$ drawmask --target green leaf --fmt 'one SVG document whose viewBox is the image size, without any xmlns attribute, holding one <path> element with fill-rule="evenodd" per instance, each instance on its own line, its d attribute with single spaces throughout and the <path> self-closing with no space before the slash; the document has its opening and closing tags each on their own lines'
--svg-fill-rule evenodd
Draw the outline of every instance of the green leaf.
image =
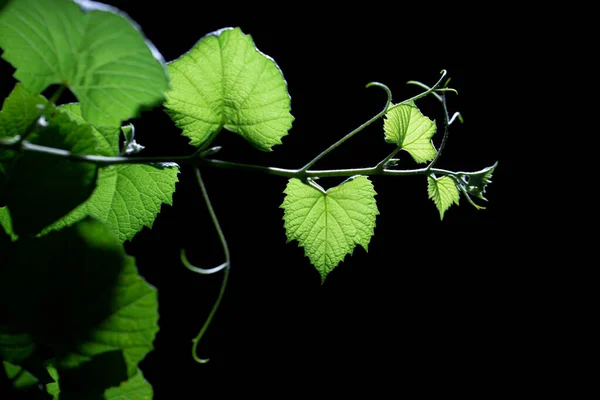
<svg viewBox="0 0 600 400">
<path fill-rule="evenodd" d="M 10 211 L 14 232 L 19 235 L 28 234 L 37 234 L 45 227 L 64 216 L 90 196 L 95 186 L 97 169 L 94 164 L 70 161 L 66 159 L 50 155 L 25 152 L 18 157 L 6 161 L 7 179 L 4 185 L 4 199 Z M 35 144 L 67 150 L 75 154 L 95 154 L 96 142 L 90 124 L 82 125 L 71 119 L 69 114 L 56 109 L 54 113 L 40 125 L 28 140 Z"/>
<path fill-rule="evenodd" d="M 111 126 L 107 125 L 99 127 L 90 126 L 91 132 L 96 140 L 95 154 L 105 156 L 115 156 L 119 154 L 119 147 L 120 125 Z M 87 124 L 86 120 L 82 117 L 81 107 L 79 103 L 69 103 L 71 104 L 60 105 L 57 109 L 66 114 L 74 121 L 80 124 Z"/>
<path fill-rule="evenodd" d="M 56 368 L 69 369 L 76 368 L 108 352 L 122 352 L 123 368 L 127 376 L 131 376 L 137 371 L 137 365 L 153 347 L 153 341 L 158 330 L 158 306 L 156 289 L 147 283 L 138 275 L 133 258 L 126 256 L 122 245 L 105 224 L 94 218 L 89 217 L 74 225 L 40 238 L 21 238 L 11 246 L 13 250 L 7 256 L 8 262 L 0 265 L 0 314 L 3 318 L 0 324 L 0 355 L 8 361 L 17 363 L 37 349 L 50 350 L 56 357 Z"/>
<path fill-rule="evenodd" d="M 152 44 L 145 39 L 137 25 L 123 13 L 113 7 L 89 1 L 80 1 L 81 7 L 75 2 L 67 0 L 13 0 L 0 12 L 0 46 L 4 51 L 2 57 L 16 68 L 15 77 L 31 90 L 39 94 L 51 84 L 66 84 L 82 105 L 83 117 L 95 126 L 114 125 L 137 116 L 141 108 L 156 106 L 164 100 L 164 93 L 168 87 L 168 78 L 161 57 Z"/>
<path fill-rule="evenodd" d="M 10 381 L 12 381 L 12 384 L 15 389 L 24 389 L 32 387 L 38 384 L 38 379 L 20 366 L 9 363 L 9 362 L 4 361 L 2 362 L 7 376 Z"/>
<path fill-rule="evenodd" d="M 50 382 L 46 384 L 46 390 L 48 394 L 52 396 L 53 400 L 59 400 L 60 391 L 60 387 L 59 380 L 60 379 L 59 374 L 56 368 L 52 365 L 48 365 L 47 370 L 51 378 L 54 379 L 54 382 Z"/>
<path fill-rule="evenodd" d="M 238 28 L 227 28 L 206 35 L 188 52 L 178 59 L 168 63 L 168 70 L 171 77 L 171 88 L 166 94 L 167 100 L 165 106 L 168 113 L 177 126 L 183 130 L 182 134 L 190 138 L 190 144 L 199 147 L 207 146 L 222 127 L 239 134 L 257 148 L 264 151 L 271 151 L 273 146 L 281 143 L 281 138 L 287 135 L 294 119 L 290 112 L 290 98 L 282 72 L 272 58 L 265 55 L 256 48 L 251 37 L 245 34 Z"/>
<path fill-rule="evenodd" d="M 1 201 L 9 206 L 14 234 L 37 234 L 41 229 L 70 212 L 73 208 L 88 198 L 94 188 L 97 167 L 91 164 L 74 162 L 49 155 L 26 152 L 17 157 L 12 151 L 0 151 L 0 179 Z M 4 103 L 0 118 L 0 136 L 18 136 L 29 133 L 28 140 L 32 143 L 67 150 L 75 154 L 94 154 L 97 144 L 90 125 L 71 119 L 72 113 L 56 109 L 41 96 L 32 93 L 18 83 Z"/>
<path fill-rule="evenodd" d="M 44 110 L 51 111 L 52 107 L 43 96 L 33 94 L 24 88 L 21 84 L 17 84 L 7 98 L 5 98 L 0 116 L 0 138 L 17 137 L 25 133 L 30 126 L 41 116 Z M 8 190 L 5 186 L 12 160 L 15 155 L 15 151 L 0 148 L 0 207 L 6 204 L 5 194 Z"/>
<path fill-rule="evenodd" d="M 84 360 L 88 360 L 92 357 L 108 351 L 122 350 L 125 360 L 129 377 L 135 372 L 138 363 L 143 360 L 148 353 L 153 350 L 153 342 L 158 331 L 158 305 L 156 289 L 139 276 L 133 257 L 126 257 L 124 268 L 110 297 L 110 308 L 105 319 L 91 330 L 85 338 L 80 341 L 77 352 L 73 352 L 63 359 L 63 365 L 77 365 Z M 100 302 L 106 302 L 106 298 L 97 300 L 96 305 Z"/>
<path fill-rule="evenodd" d="M 17 83 L 7 98 L 5 98 L 0 116 L 0 137 L 13 137 L 22 135 L 33 122 L 40 117 L 43 110 L 47 108 L 50 113 L 53 108 L 43 96 L 35 94 L 26 89 L 22 84 Z"/>
<path fill-rule="evenodd" d="M 42 231 L 42 234 L 68 226 L 80 220 L 88 215 L 96 216 L 107 223 L 117 235 L 121 241 L 131 240 L 144 226 L 151 228 L 163 204 L 172 205 L 172 198 L 178 178 L 179 169 L 175 163 L 164 163 L 162 164 L 137 164 L 110 166 L 99 169 L 95 190 L 89 198 L 70 213 Z M 92 132 L 97 140 L 96 153 L 108 156 L 115 156 L 119 154 L 119 140 L 122 132 L 128 142 L 125 147 L 125 153 L 137 152 L 143 147 L 135 142 L 133 124 L 122 127 L 116 126 L 106 126 L 99 128 L 92 127 Z M 78 103 L 58 107 L 62 112 L 66 111 L 73 120 L 84 123 Z"/>
<path fill-rule="evenodd" d="M 125 155 L 137 154 L 142 151 L 146 147 L 139 144 L 135 139 L 135 128 L 133 124 L 129 124 L 121 128 L 124 138 L 122 149 L 120 154 Z"/>
<path fill-rule="evenodd" d="M 123 148 L 127 148 L 128 146 L 134 139 L 135 128 L 132 124 L 128 124 L 128 125 L 122 127 L 122 131 L 124 138 L 124 143 Z"/>
<path fill-rule="evenodd" d="M 433 200 L 440 214 L 440 218 L 442 221 L 445 212 L 453 203 L 459 205 L 459 193 L 455 180 L 447 176 L 444 176 L 440 178 L 436 178 L 433 174 L 428 177 L 428 197 Z"/>
<path fill-rule="evenodd" d="M 72 374 L 67 371 L 67 378 L 63 377 L 63 372 L 58 370 L 51 364 L 46 367 L 51 377 L 54 381 L 45 385 L 48 394 L 52 395 L 54 399 L 67 400 L 91 399 L 116 400 L 151 400 L 153 397 L 153 388 L 145 379 L 140 369 L 130 378 L 113 387 L 106 389 L 96 386 L 93 380 L 94 376 L 83 376 L 83 382 L 73 382 Z M 104 371 L 98 371 L 97 377 L 110 373 L 109 369 Z M 84 371 L 89 374 L 92 371 Z"/>
<path fill-rule="evenodd" d="M 436 127 L 435 122 L 424 116 L 412 101 L 410 104 L 402 104 L 394 106 L 385 116 L 384 125 L 385 138 L 386 142 L 395 144 L 410 154 L 417 163 L 424 163 L 433 159 L 436 155 L 436 151 L 432 144 L 431 139 L 436 131 Z"/>
<path fill-rule="evenodd" d="M 9 211 L 7 207 L 0 207 L 0 225 L 4 230 L 7 235 L 14 241 L 18 238 L 18 236 L 14 234 L 14 232 L 12 228 L 12 222 Z"/>
<path fill-rule="evenodd" d="M 379 213 L 374 197 L 376 193 L 370 180 L 364 176 L 351 177 L 343 183 L 326 191 L 317 186 L 308 185 L 295 178 L 290 179 L 284 192 L 286 196 L 281 206 L 284 210 L 284 225 L 286 230 L 288 241 L 298 240 L 300 246 L 305 247 L 305 253 L 321 275 L 322 281 L 344 259 L 346 254 L 352 254 L 355 246 L 359 244 L 366 250 L 374 231 L 376 217 Z"/>
<path fill-rule="evenodd" d="M 17 363 L 24 361 L 35 351 L 35 344 L 32 337 L 29 333 L 12 329 L 5 325 L 3 325 L 4 321 L 0 320 L 0 358 L 7 361 Z"/>
<path fill-rule="evenodd" d="M 487 186 L 491 181 L 492 176 L 498 164 L 497 161 L 494 165 L 485 168 L 479 171 L 470 173 L 458 173 L 459 185 L 458 185 L 461 191 L 472 205 L 478 209 L 483 209 L 485 208 L 474 203 L 470 197 L 472 195 L 482 200 L 487 201 L 487 200 L 483 195 L 485 192 Z"/>
<path fill-rule="evenodd" d="M 153 388 L 145 379 L 141 370 L 139 370 L 132 378 L 127 381 L 122 383 L 119 387 L 108 389 L 104 395 L 106 400 L 149 400 L 153 398 Z"/>
<path fill-rule="evenodd" d="M 44 230 L 43 234 L 73 224 L 88 215 L 94 216 L 106 222 L 118 237 L 121 242 L 132 239 L 144 226 L 151 228 L 163 204 L 172 205 L 172 198 L 178 178 L 179 169 L 175 163 L 150 165 L 138 164 L 109 166 L 100 169 L 96 188 L 89 199 L 66 216 Z"/>
</svg>

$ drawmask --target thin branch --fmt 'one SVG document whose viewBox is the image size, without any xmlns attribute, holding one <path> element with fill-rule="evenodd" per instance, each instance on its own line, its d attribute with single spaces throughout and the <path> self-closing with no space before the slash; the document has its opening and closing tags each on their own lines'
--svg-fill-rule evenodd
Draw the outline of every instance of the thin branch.
<svg viewBox="0 0 600 400">
<path fill-rule="evenodd" d="M 181 254 L 185 266 L 192 271 L 204 274 L 208 271 L 217 272 L 218 270 L 225 269 L 222 284 L 217 298 L 206 320 L 198 334 L 192 341 L 192 355 L 195 361 L 199 363 L 206 363 L 210 359 L 203 359 L 198 357 L 197 352 L 197 346 L 207 330 L 224 296 L 228 281 L 231 263 L 228 245 L 211 202 L 199 169 L 195 167 L 196 176 L 209 212 L 220 239 L 224 253 L 225 261 L 221 266 L 208 270 L 203 269 L 192 266 L 187 259 L 183 250 Z"/>
<path fill-rule="evenodd" d="M 451 123 L 449 117 L 447 106 L 446 97 L 444 93 L 441 97 L 442 97 L 442 102 L 444 114 L 444 132 L 441 144 L 434 158 L 427 167 L 427 170 L 431 170 L 433 166 L 437 163 L 446 144 L 449 132 L 449 127 Z"/>
<path fill-rule="evenodd" d="M 348 177 L 356 175 L 372 175 L 395 176 L 424 175 L 432 173 L 443 175 L 454 175 L 458 172 L 432 168 L 439 158 L 447 140 L 449 125 L 457 118 L 462 119 L 461 113 L 455 113 L 450 119 L 444 97 L 434 92 L 438 89 L 447 72 L 442 69 L 440 78 L 434 86 L 429 87 L 419 82 L 413 81 L 407 82 L 422 87 L 425 91 L 411 98 L 390 107 L 391 101 L 391 92 L 388 87 L 380 83 L 372 82 L 367 87 L 376 86 L 384 89 L 388 96 L 384 109 L 374 117 L 351 132 L 324 151 L 303 167 L 298 169 L 289 169 L 231 162 L 207 157 L 216 153 L 221 148 L 200 149 L 192 154 L 184 156 L 150 157 L 133 157 L 127 156 L 107 157 L 103 156 L 74 154 L 66 150 L 53 148 L 34 144 L 27 141 L 20 141 L 13 138 L 0 138 L 0 147 L 16 150 L 35 152 L 65 158 L 73 161 L 93 163 L 100 167 L 119 164 L 175 163 L 192 165 L 196 167 L 203 166 L 237 170 L 252 171 L 289 178 L 297 178 L 305 181 L 309 178 L 340 177 Z M 443 139 L 439 149 L 433 161 L 425 168 L 402 170 L 386 168 L 386 164 L 401 148 L 397 148 L 375 166 L 366 168 L 357 168 L 326 170 L 310 170 L 309 168 L 324 156 L 354 135 L 397 106 L 419 99 L 430 94 L 433 95 L 442 102 L 445 116 L 445 130 Z M 209 273 L 225 268 L 220 266 L 210 270 L 196 269 L 197 273 Z M 182 260 L 185 264 L 186 259 L 184 253 Z M 466 175 L 472 174 L 467 172 L 460 172 Z"/>
<path fill-rule="evenodd" d="M 307 178 L 346 177 L 357 175 L 374 176 L 372 175 L 395 176 L 423 175 L 428 173 L 427 168 L 402 170 L 381 168 L 381 162 L 374 167 L 327 170 L 309 170 L 304 172 L 300 169 L 289 169 L 240 163 L 202 157 L 196 152 L 187 156 L 141 157 L 126 157 L 120 156 L 114 157 L 74 154 L 66 150 L 47 147 L 33 144 L 26 141 L 22 145 L 24 151 L 31 151 L 65 158 L 72 161 L 93 163 L 101 167 L 123 164 L 150 164 L 173 163 L 212 167 L 225 169 L 249 171 L 290 178 Z M 444 175 L 457 173 L 441 169 L 429 168 L 430 172 Z M 0 147 L 13 147 L 10 142 L 0 140 Z M 391 152 L 392 158 L 397 151 Z M 469 172 L 460 172 L 464 174 L 469 174 Z"/>
<path fill-rule="evenodd" d="M 357 128 L 339 140 L 314 158 L 303 167 L 299 170 L 302 172 L 305 172 L 312 166 L 330 152 L 336 148 L 356 134 L 363 130 L 385 114 L 388 110 L 391 100 L 392 95 L 390 90 L 387 86 L 377 82 L 371 82 L 366 86 L 367 88 L 373 86 L 383 88 L 386 92 L 388 97 L 385 106 L 382 111 L 366 122 L 361 125 Z"/>
<path fill-rule="evenodd" d="M 401 149 L 401 147 L 399 146 L 393 151 L 385 158 L 376 165 L 375 168 L 383 171 L 383 168 L 384 170 L 386 165 Z"/>
</svg>

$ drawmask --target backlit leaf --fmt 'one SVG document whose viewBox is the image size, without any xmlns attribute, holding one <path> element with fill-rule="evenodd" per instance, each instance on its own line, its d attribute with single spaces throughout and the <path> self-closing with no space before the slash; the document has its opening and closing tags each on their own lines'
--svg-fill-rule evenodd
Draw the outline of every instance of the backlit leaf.
<svg viewBox="0 0 600 400">
<path fill-rule="evenodd" d="M 431 175 L 432 176 L 428 176 L 428 197 L 433 200 L 440 214 L 440 219 L 443 220 L 445 212 L 453 203 L 459 205 L 459 193 L 455 180 L 447 176 L 437 178 Z"/>
<path fill-rule="evenodd" d="M 286 196 L 281 206 L 284 210 L 284 225 L 287 233 L 288 241 L 297 240 L 300 246 L 305 247 L 305 253 L 321 275 L 322 281 L 345 258 L 346 254 L 352 254 L 356 245 L 361 245 L 366 251 L 374 230 L 376 217 L 379 213 L 375 200 L 376 193 L 370 180 L 364 176 L 357 176 L 348 179 L 343 183 L 326 191 L 304 183 L 300 180 L 295 178 L 290 179 L 284 192 Z"/>
<path fill-rule="evenodd" d="M 410 154 L 417 163 L 423 163 L 431 160 L 436 156 L 436 151 L 432 144 L 431 139 L 436 131 L 436 127 L 435 122 L 424 116 L 413 102 L 409 104 L 402 104 L 395 106 L 385 115 L 384 126 L 385 138 L 386 142 L 395 144 Z"/>
<path fill-rule="evenodd" d="M 164 93 L 168 87 L 168 78 L 161 56 L 151 43 L 146 40 L 137 25 L 123 13 L 111 6 L 90 1 L 50 0 L 14 0 L 9 2 L 0 14 L 0 46 L 4 51 L 2 57 L 16 68 L 15 77 L 33 92 L 40 93 L 52 84 L 66 84 L 80 101 L 84 118 L 95 126 L 114 125 L 138 115 L 141 108 L 159 105 L 164 99 Z"/>
<path fill-rule="evenodd" d="M 198 147 L 207 146 L 222 127 L 239 134 L 257 148 L 264 151 L 270 151 L 274 145 L 281 143 L 281 138 L 287 134 L 294 118 L 290 113 L 290 97 L 281 71 L 273 59 L 260 52 L 255 46 L 251 37 L 245 34 L 238 28 L 230 28 L 217 31 L 205 36 L 187 53 L 168 64 L 172 87 L 167 93 L 166 110 L 177 126 L 183 130 L 182 134 L 190 138 L 190 143 Z"/>
</svg>

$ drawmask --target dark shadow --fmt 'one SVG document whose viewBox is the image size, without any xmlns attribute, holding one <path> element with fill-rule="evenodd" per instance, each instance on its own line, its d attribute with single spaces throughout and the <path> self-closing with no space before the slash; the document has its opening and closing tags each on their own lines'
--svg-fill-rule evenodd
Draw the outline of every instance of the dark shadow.
<svg viewBox="0 0 600 400">
<path fill-rule="evenodd" d="M 8 332 L 29 334 L 31 349 L 42 359 L 56 358 L 59 364 L 64 357 L 82 353 L 81 346 L 97 326 L 113 313 L 113 298 L 118 286 L 118 279 L 124 267 L 125 258 L 122 246 L 116 241 L 107 240 L 105 227 L 92 219 L 87 219 L 80 223 L 37 239 L 22 239 L 13 244 L 14 251 L 9 260 L 0 267 L 0 326 Z M 27 343 L 23 343 L 23 337 L 8 335 L 3 345 L 8 341 L 27 349 Z M 14 357 L 27 357 L 26 352 Z"/>
</svg>

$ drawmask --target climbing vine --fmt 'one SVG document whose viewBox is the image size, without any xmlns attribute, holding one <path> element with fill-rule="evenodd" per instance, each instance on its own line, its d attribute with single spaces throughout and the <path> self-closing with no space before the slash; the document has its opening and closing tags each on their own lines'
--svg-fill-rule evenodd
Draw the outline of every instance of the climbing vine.
<svg viewBox="0 0 600 400">
<path fill-rule="evenodd" d="M 216 158 L 221 148 L 213 143 L 222 134 L 238 134 L 258 151 L 271 152 L 284 142 L 294 122 L 286 79 L 275 60 L 259 51 L 251 36 L 236 27 L 210 32 L 179 58 L 167 62 L 128 16 L 112 6 L 89 1 L 50 0 L 11 0 L 0 8 L 0 46 L 3 58 L 15 68 L 15 85 L 0 111 L 0 278 L 0 379 L 11 393 L 40 393 L 57 399 L 83 393 L 100 398 L 152 398 L 152 388 L 137 365 L 152 349 L 159 323 L 157 290 L 139 275 L 134 258 L 126 253 L 123 246 L 145 227 L 151 228 L 163 205 L 171 205 L 182 165 L 192 166 L 224 251 L 224 263 L 208 270 L 192 265 L 182 248 L 181 261 L 189 270 L 201 274 L 225 273 L 217 300 L 200 331 L 193 340 L 192 357 L 203 364 L 197 348 L 223 298 L 231 267 L 230 250 L 202 179 L 201 170 L 211 168 L 252 171 L 288 179 L 280 204 L 287 242 L 297 242 L 323 281 L 358 245 L 367 251 L 379 214 L 372 176 L 422 176 L 428 197 L 442 220 L 448 209 L 462 198 L 477 209 L 483 209 L 484 194 L 498 163 L 470 172 L 437 168 L 453 125 L 464 120 L 459 112 L 449 112 L 449 97 L 457 95 L 445 70 L 429 84 L 415 81 L 407 82 L 422 89 L 418 95 L 396 102 L 388 85 L 373 81 L 366 86 L 384 91 L 388 97 L 380 112 L 296 169 L 246 164 Z M 130 120 L 140 116 L 142 110 L 162 107 L 190 145 L 189 155 L 146 157 Z M 368 168 L 315 169 L 317 162 L 377 121 L 383 121 L 382 146 L 390 146 L 388 155 Z M 425 116 L 417 105 L 426 96 L 438 100 L 444 119 L 439 123 Z M 399 169 L 399 155 L 406 154 L 418 166 L 412 169 Z M 66 90 L 71 92 L 78 102 L 60 103 Z M 346 178 L 335 187 L 323 184 L 330 177 Z M 437 148 L 432 138 L 442 136 Z"/>
</svg>

